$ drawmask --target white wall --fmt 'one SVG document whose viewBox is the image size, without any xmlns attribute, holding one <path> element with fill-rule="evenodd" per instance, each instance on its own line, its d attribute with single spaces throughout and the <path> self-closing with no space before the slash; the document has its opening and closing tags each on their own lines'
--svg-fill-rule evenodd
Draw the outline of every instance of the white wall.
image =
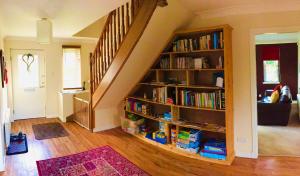
<svg viewBox="0 0 300 176">
<path fill-rule="evenodd" d="M 7 108 L 7 88 L 2 88 L 1 84 L 0 86 L 0 171 L 4 171 L 5 167 L 5 145 L 4 138 L 5 140 L 4 131 L 4 125 L 5 117 L 4 119 L 5 112 Z M 0 25 L 0 49 L 4 49 L 4 42 L 1 29 L 1 23 Z M 1 72 L 0 74 L 0 79 L 1 77 Z"/>
<path fill-rule="evenodd" d="M 34 38 L 23 38 L 9 37 L 4 40 L 6 54 L 6 58 L 10 58 L 10 51 L 13 49 L 39 49 L 43 51 L 46 59 L 46 117 L 58 117 L 59 112 L 58 107 L 58 92 L 62 90 L 62 45 L 81 45 L 82 73 L 82 81 L 89 81 L 89 53 L 93 51 L 96 44 L 96 40 L 92 39 L 91 40 L 85 39 L 86 40 L 74 39 L 55 39 L 51 44 L 43 45 L 37 43 Z M 10 68 L 9 70 L 9 103 L 11 107 L 13 103 L 12 96 L 12 84 L 11 79 Z M 10 59 L 8 59 L 8 67 L 11 68 Z M 24 100 L 25 103 L 28 100 Z"/>
<path fill-rule="evenodd" d="M 255 99 L 256 95 L 255 80 L 255 50 L 254 46 L 255 42 L 253 33 L 258 34 L 261 32 L 295 32 L 300 31 L 300 23 L 299 19 L 300 15 L 300 11 L 292 11 L 290 12 L 272 13 L 230 16 L 204 19 L 199 16 L 195 17 L 194 19 L 187 28 L 195 28 L 219 25 L 224 24 L 230 24 L 233 28 L 232 38 L 233 48 L 233 68 L 234 100 L 234 114 L 235 122 L 234 120 L 235 136 L 235 149 L 238 156 L 254 157 L 257 153 L 257 142 L 255 136 L 255 131 L 254 131 L 256 124 L 252 124 L 255 122 L 256 114 L 255 110 L 256 108 Z M 288 28 L 285 30 L 282 28 Z"/>
</svg>

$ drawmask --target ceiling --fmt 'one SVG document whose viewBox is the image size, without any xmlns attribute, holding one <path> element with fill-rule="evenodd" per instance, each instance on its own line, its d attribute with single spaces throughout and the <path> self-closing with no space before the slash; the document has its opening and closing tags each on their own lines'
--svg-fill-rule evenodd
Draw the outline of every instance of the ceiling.
<svg viewBox="0 0 300 176">
<path fill-rule="evenodd" d="M 36 36 L 36 21 L 44 17 L 48 18 L 52 21 L 53 29 L 53 33 L 55 37 L 70 37 L 95 21 L 104 16 L 114 9 L 128 1 L 129 0 L 0 0 L 0 20 L 2 31 L 4 36 L 26 36 L 24 37 Z"/>
<path fill-rule="evenodd" d="M 199 15 L 203 18 L 208 18 L 224 16 L 243 14 L 247 14 L 260 13 L 268 12 L 287 11 L 300 10 L 300 0 L 284 0 L 284 4 L 282 0 L 179 0 L 182 4 L 184 6 L 195 13 L 195 14 Z"/>
<path fill-rule="evenodd" d="M 88 33 L 91 31 L 83 30 L 88 26 L 97 27 L 96 22 L 111 11 L 129 0 L 0 0 L 0 28 L 4 36 L 16 36 L 31 37 L 36 36 L 36 21 L 45 17 L 49 18 L 53 24 L 53 32 L 55 37 L 71 37 L 78 34 L 84 33 Z M 209 18 L 232 15 L 269 12 L 276 11 L 283 11 L 300 10 L 300 0 L 285 0 L 283 4 L 281 0 L 178 0 L 182 5 L 183 7 L 204 18 Z"/>
</svg>

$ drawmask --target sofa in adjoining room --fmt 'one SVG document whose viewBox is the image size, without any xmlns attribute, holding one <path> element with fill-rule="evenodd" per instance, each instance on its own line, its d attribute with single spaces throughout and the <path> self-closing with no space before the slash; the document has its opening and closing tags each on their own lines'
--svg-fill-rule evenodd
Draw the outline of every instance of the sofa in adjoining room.
<svg viewBox="0 0 300 176">
<path fill-rule="evenodd" d="M 288 86 L 285 86 L 281 88 L 277 88 L 273 91 L 271 96 L 264 97 L 263 101 L 258 101 L 257 105 L 258 117 L 258 125 L 275 125 L 286 126 L 288 123 L 290 115 L 291 109 L 292 98 L 290 90 Z"/>
</svg>

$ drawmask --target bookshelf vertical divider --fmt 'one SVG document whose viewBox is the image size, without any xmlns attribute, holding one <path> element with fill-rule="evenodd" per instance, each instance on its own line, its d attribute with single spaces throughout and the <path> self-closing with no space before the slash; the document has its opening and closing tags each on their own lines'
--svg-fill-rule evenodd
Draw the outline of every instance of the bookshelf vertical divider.
<svg viewBox="0 0 300 176">
<path fill-rule="evenodd" d="M 165 49 L 161 52 L 148 73 L 140 81 L 134 90 L 130 93 L 126 99 L 125 119 L 132 121 L 133 127 L 122 122 L 122 128 L 142 140 L 153 145 L 186 157 L 227 165 L 231 164 L 235 155 L 234 150 L 233 107 L 233 85 L 231 33 L 232 29 L 228 24 L 219 26 L 190 30 L 176 31 L 168 42 Z M 199 153 L 206 141 L 211 139 L 217 139 L 223 142 L 226 146 L 224 157 L 216 158 Z M 183 131 L 191 133 L 197 131 L 201 133 L 201 140 L 197 150 L 191 150 L 195 148 L 182 148 L 177 144 L 181 141 L 178 134 Z M 162 135 L 166 142 L 156 141 L 155 135 Z M 217 84 L 220 79 L 223 80 L 223 86 Z M 138 119 L 144 119 L 142 123 L 137 125 Z M 134 116 L 135 121 L 131 119 Z"/>
</svg>

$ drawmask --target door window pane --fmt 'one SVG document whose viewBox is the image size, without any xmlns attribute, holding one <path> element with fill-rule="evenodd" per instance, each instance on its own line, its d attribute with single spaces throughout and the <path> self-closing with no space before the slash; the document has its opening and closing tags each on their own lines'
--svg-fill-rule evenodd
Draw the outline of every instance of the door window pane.
<svg viewBox="0 0 300 176">
<path fill-rule="evenodd" d="M 23 55 L 19 55 L 17 56 L 18 68 L 18 73 L 19 83 L 21 87 L 26 88 L 35 88 L 39 87 L 39 62 L 38 55 L 35 55 L 27 57 L 28 56 L 23 57 Z"/>
</svg>

